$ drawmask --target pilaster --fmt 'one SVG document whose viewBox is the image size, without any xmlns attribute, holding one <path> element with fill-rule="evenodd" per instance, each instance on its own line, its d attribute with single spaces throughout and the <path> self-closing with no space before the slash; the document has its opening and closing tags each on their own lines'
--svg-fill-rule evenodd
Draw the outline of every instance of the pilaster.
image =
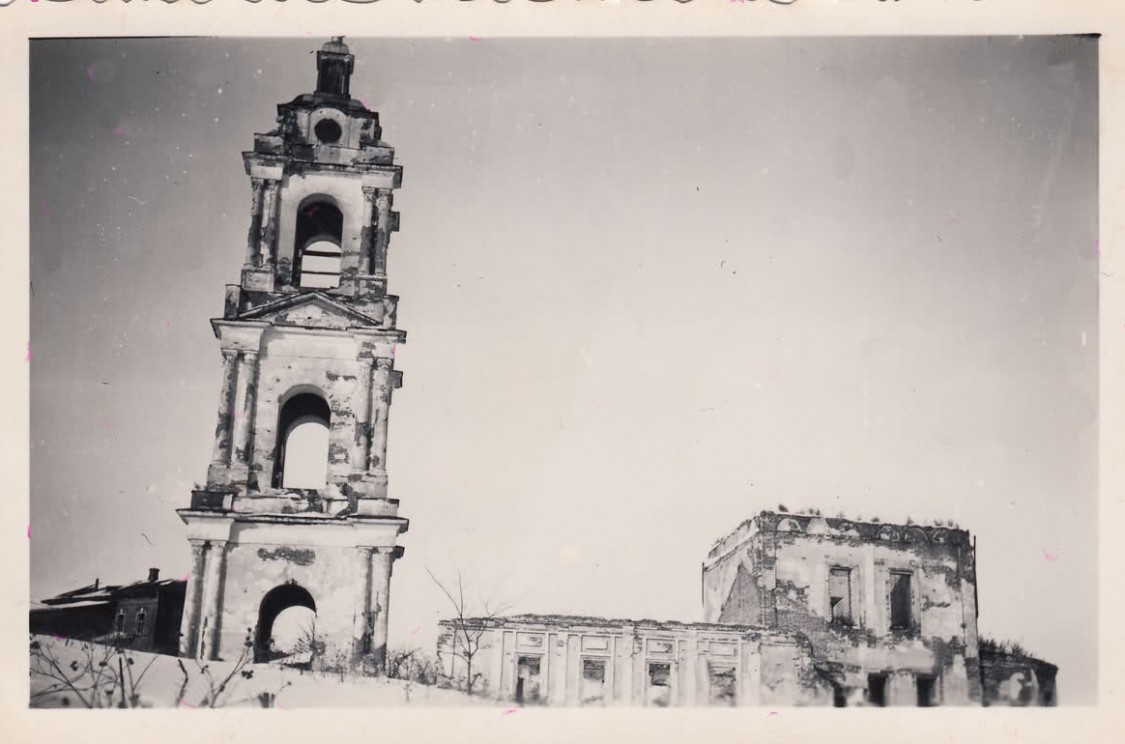
<svg viewBox="0 0 1125 744">
<path fill-rule="evenodd" d="M 237 378 L 237 352 L 232 349 L 222 349 L 223 360 L 222 379 L 218 409 L 212 460 L 208 475 L 208 484 L 218 484 L 224 481 L 223 474 L 230 464 L 232 437 L 233 411 Z"/>
<path fill-rule="evenodd" d="M 234 447 L 232 467 L 234 478 L 239 481 L 248 480 L 252 454 L 252 443 L 254 424 L 254 412 L 256 400 L 258 352 L 246 350 L 240 353 L 238 369 L 234 418 Z"/>
<path fill-rule="evenodd" d="M 386 281 L 386 266 L 391 224 L 391 213 L 392 191 L 386 188 L 381 188 L 376 191 L 375 204 L 375 232 L 373 244 L 373 262 L 371 274 L 378 279 Z"/>
<path fill-rule="evenodd" d="M 211 540 L 206 551 L 202 608 L 202 642 L 197 656 L 202 659 L 213 660 L 218 659 L 222 601 L 222 586 L 225 576 L 225 557 L 227 544 L 227 540 Z"/>
<path fill-rule="evenodd" d="M 278 232 L 279 195 L 280 181 L 271 179 L 266 181 L 265 188 L 263 210 L 263 223 L 258 251 L 260 257 L 258 265 L 271 267 L 271 273 L 275 262 L 276 245 Z"/>
<path fill-rule="evenodd" d="M 373 223 L 377 212 L 377 188 L 369 186 L 362 187 L 364 198 L 364 204 L 362 216 L 362 226 L 360 240 L 360 256 L 359 273 L 365 275 L 370 274 L 373 262 L 372 257 L 372 250 L 374 243 L 374 232 L 378 227 Z"/>
<path fill-rule="evenodd" d="M 189 577 L 182 617 L 179 644 L 179 652 L 181 656 L 189 657 L 196 656 L 198 651 L 202 592 L 204 580 L 205 560 L 208 543 L 201 539 L 189 539 L 192 553 L 191 573 Z"/>
<path fill-rule="evenodd" d="M 372 631 L 372 616 L 371 612 L 372 598 L 372 559 L 374 547 L 356 547 L 356 578 L 355 585 L 356 593 L 353 623 L 353 665 L 358 666 L 371 651 Z"/>
<path fill-rule="evenodd" d="M 378 674 L 385 674 L 388 631 L 389 603 L 389 590 L 394 560 L 402 554 L 402 547 L 379 547 L 372 549 L 371 561 L 370 600 L 370 655 Z"/>
<path fill-rule="evenodd" d="M 251 182 L 252 188 L 251 219 L 248 233 L 246 263 L 247 267 L 255 267 L 259 265 L 261 231 L 262 221 L 264 181 L 260 178 L 252 177 Z"/>
<path fill-rule="evenodd" d="M 388 422 L 393 384 L 393 358 L 376 358 L 371 388 L 371 443 L 367 467 L 369 473 L 386 476 L 386 457 L 388 433 Z"/>
<path fill-rule="evenodd" d="M 354 399 L 357 407 L 356 414 L 355 450 L 352 458 L 353 468 L 356 474 L 361 476 L 367 469 L 371 449 L 372 429 L 371 423 L 372 407 L 371 393 L 375 363 L 372 358 L 360 358 L 359 363 L 359 370 L 357 375 L 356 388 Z"/>
</svg>

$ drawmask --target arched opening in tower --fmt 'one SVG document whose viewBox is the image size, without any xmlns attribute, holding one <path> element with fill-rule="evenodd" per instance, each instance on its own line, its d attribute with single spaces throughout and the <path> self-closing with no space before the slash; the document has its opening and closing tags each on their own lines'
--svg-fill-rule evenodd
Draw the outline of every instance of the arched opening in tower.
<svg viewBox="0 0 1125 744">
<path fill-rule="evenodd" d="M 327 480 L 330 422 L 331 413 L 327 403 L 319 394 L 306 392 L 295 395 L 288 399 L 281 408 L 277 430 L 278 440 L 275 458 L 273 487 L 323 490 Z"/>
<path fill-rule="evenodd" d="M 316 607 L 314 599 L 308 591 L 295 584 L 286 584 L 274 588 L 266 594 L 260 605 L 254 644 L 254 663 L 276 662 L 298 666 L 309 666 L 320 649 L 316 629 Z"/>
<path fill-rule="evenodd" d="M 294 254 L 294 274 L 301 289 L 325 289 L 339 286 L 341 272 L 343 215 L 339 208 L 327 197 L 319 196 L 306 201 L 298 210 L 296 232 L 296 242 Z"/>
</svg>

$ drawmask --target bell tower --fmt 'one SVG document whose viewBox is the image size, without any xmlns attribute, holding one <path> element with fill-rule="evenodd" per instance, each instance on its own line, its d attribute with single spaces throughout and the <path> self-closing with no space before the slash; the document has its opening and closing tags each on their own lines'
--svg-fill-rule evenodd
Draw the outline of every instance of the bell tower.
<svg viewBox="0 0 1125 744">
<path fill-rule="evenodd" d="M 276 129 L 255 136 L 253 149 L 242 154 L 251 185 L 250 224 L 239 285 L 228 285 L 222 317 L 211 320 L 223 360 L 214 445 L 205 486 L 192 492 L 190 507 L 179 509 L 193 553 L 181 630 L 181 656 L 235 660 L 250 640 L 256 662 L 270 659 L 273 621 L 285 609 L 299 605 L 315 612 L 314 669 L 346 664 L 378 674 L 384 670 L 392 563 L 404 552 L 395 542 L 409 522 L 398 516 L 398 500 L 389 498 L 386 461 L 389 407 L 403 376 L 394 367 L 394 351 L 407 335 L 396 327 L 397 297 L 387 294 L 387 253 L 391 234 L 398 229 L 398 214 L 392 210 L 393 191 L 402 181 L 392 148 L 382 141 L 378 114 L 349 95 L 354 56 L 338 36 L 317 51 L 317 90 L 279 105 Z"/>
</svg>

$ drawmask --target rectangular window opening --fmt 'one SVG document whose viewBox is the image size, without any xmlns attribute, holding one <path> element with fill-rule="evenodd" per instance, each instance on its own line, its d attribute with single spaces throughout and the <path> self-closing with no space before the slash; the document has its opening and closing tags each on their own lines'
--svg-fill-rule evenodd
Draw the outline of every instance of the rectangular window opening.
<svg viewBox="0 0 1125 744">
<path fill-rule="evenodd" d="M 117 632 L 124 632 L 126 617 L 126 612 L 124 608 L 118 610 L 115 619 L 114 630 Z"/>
<path fill-rule="evenodd" d="M 929 675 L 919 675 L 916 677 L 917 705 L 920 707 L 931 707 L 937 704 L 936 698 L 937 682 L 936 677 Z"/>
<path fill-rule="evenodd" d="M 606 663 L 603 659 L 584 659 L 582 667 L 583 675 L 581 693 L 581 704 L 586 705 L 598 705 L 604 703 Z"/>
<path fill-rule="evenodd" d="M 872 706 L 881 707 L 885 707 L 886 703 L 886 691 L 887 673 L 868 674 L 868 701 Z"/>
<path fill-rule="evenodd" d="M 142 608 L 137 611 L 135 625 L 137 635 L 143 635 L 145 631 L 146 619 L 146 611 Z"/>
<path fill-rule="evenodd" d="M 648 667 L 648 687 L 646 700 L 648 705 L 658 707 L 667 707 L 671 701 L 670 689 L 671 675 L 671 664 L 667 662 L 649 662 Z"/>
<path fill-rule="evenodd" d="M 540 674 L 541 658 L 537 656 L 520 656 L 517 660 L 516 702 L 522 704 L 535 704 L 541 701 L 541 678 Z"/>
<path fill-rule="evenodd" d="M 735 706 L 737 694 L 735 667 L 710 667 L 709 671 L 710 681 L 710 704 L 715 705 Z"/>
<path fill-rule="evenodd" d="M 890 599 L 890 626 L 892 630 L 904 630 L 912 628 L 912 603 L 911 574 L 907 572 L 899 572 L 890 572 L 890 585 L 889 589 Z"/>
<path fill-rule="evenodd" d="M 832 568 L 829 577 L 829 590 L 830 614 L 831 622 L 838 625 L 849 626 L 853 625 L 851 582 L 852 569 L 842 568 Z"/>
</svg>

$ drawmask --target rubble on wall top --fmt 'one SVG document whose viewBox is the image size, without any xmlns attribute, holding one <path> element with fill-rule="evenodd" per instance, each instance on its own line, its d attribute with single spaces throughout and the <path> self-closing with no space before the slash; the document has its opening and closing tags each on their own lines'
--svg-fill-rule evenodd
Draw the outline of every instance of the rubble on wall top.
<svg viewBox="0 0 1125 744">
<path fill-rule="evenodd" d="M 603 628 L 618 628 L 631 627 L 662 630 L 708 630 L 739 633 L 765 630 L 766 626 L 676 621 L 661 621 L 649 619 L 626 619 L 557 614 L 521 614 L 508 616 L 492 617 L 466 618 L 462 621 L 449 619 L 440 622 L 445 624 L 462 622 L 467 625 L 475 626 L 508 627 L 521 624 L 565 627 L 570 626 L 587 626 Z"/>
<path fill-rule="evenodd" d="M 782 507 L 778 511 L 764 510 L 757 515 L 744 521 L 734 530 L 715 541 L 708 553 L 708 558 L 714 558 L 735 546 L 731 543 L 740 543 L 756 532 L 796 532 L 811 535 L 848 536 L 866 540 L 870 540 L 942 543 L 948 541 L 957 544 L 969 541 L 969 533 L 950 520 L 928 525 L 915 523 L 908 519 L 906 523 L 881 522 L 877 517 L 871 520 L 853 519 L 843 516 L 830 517 L 822 515 L 817 509 L 804 512 L 790 512 Z"/>
</svg>

